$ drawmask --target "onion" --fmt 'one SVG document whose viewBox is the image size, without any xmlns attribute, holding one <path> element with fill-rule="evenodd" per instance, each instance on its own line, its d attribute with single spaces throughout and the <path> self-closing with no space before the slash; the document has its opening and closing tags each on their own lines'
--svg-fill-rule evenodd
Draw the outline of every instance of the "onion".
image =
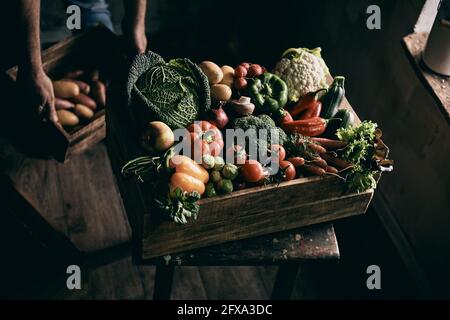
<svg viewBox="0 0 450 320">
<path fill-rule="evenodd" d="M 214 109 L 211 110 L 212 116 L 211 122 L 212 122 L 220 129 L 222 129 L 228 124 L 229 120 L 229 119 L 226 113 L 223 109 L 221 105 L 218 108 Z"/>
</svg>

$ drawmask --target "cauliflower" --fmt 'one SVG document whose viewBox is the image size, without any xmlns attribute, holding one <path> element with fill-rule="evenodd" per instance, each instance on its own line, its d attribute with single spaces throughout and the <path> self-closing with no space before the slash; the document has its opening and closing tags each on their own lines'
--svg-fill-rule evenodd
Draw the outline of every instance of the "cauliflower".
<svg viewBox="0 0 450 320">
<path fill-rule="evenodd" d="M 321 48 L 310 49 L 302 48 L 292 48 L 287 50 L 283 53 L 282 58 L 277 64 L 273 72 L 286 82 L 288 89 L 289 102 L 295 102 L 299 100 L 299 98 L 310 92 L 314 92 L 322 88 L 327 88 L 326 77 L 329 73 L 328 68 L 321 56 Z"/>
</svg>

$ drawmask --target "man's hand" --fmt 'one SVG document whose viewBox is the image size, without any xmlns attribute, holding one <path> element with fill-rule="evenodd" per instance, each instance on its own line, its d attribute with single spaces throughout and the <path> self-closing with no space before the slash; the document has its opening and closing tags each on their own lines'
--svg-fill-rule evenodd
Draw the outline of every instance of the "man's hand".
<svg viewBox="0 0 450 320">
<path fill-rule="evenodd" d="M 58 121 L 55 109 L 55 100 L 52 82 L 48 77 L 43 70 L 42 65 L 40 49 L 40 32 L 39 28 L 40 14 L 40 0 L 20 0 L 19 4 L 20 8 L 20 24 L 21 22 L 20 36 L 23 41 L 23 53 L 22 60 L 19 67 L 18 83 L 22 90 L 24 101 L 27 107 L 31 107 L 30 113 L 42 120 Z"/>
<path fill-rule="evenodd" d="M 36 72 L 28 71 L 19 72 L 18 79 L 18 83 L 24 94 L 24 99 L 27 107 L 31 107 L 31 113 L 39 119 L 56 123 L 58 119 L 55 108 L 55 100 L 52 82 L 42 69 Z"/>
</svg>

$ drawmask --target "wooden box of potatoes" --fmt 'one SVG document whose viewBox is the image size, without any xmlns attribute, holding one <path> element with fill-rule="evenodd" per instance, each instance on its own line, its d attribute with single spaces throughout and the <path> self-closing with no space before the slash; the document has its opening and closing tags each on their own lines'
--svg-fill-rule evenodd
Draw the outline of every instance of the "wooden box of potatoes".
<svg viewBox="0 0 450 320">
<path fill-rule="evenodd" d="M 46 149 L 46 156 L 50 156 L 61 162 L 65 162 L 73 156 L 81 153 L 105 138 L 106 134 L 105 117 L 105 107 L 107 96 L 107 85 L 119 71 L 119 66 L 124 65 L 124 59 L 120 52 L 119 38 L 104 27 L 98 26 L 82 34 L 72 36 L 54 45 L 43 51 L 42 56 L 44 70 L 53 82 L 55 97 L 55 105 L 58 117 L 58 123 L 44 122 L 39 124 L 38 129 L 33 134 L 39 135 L 42 144 L 41 149 Z M 17 79 L 18 67 L 16 66 L 7 71 L 7 75 L 15 82 Z M 17 100 L 20 101 L 20 95 Z"/>
</svg>

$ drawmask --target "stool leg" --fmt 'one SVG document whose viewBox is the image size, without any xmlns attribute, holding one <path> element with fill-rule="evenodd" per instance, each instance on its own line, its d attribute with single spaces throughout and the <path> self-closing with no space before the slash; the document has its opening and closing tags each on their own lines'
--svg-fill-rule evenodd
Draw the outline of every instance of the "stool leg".
<svg viewBox="0 0 450 320">
<path fill-rule="evenodd" d="M 295 282 L 300 265 L 296 264 L 284 264 L 279 266 L 274 285 L 272 292 L 271 300 L 286 300 L 290 299 L 295 283 Z"/>
<path fill-rule="evenodd" d="M 155 280 L 154 289 L 153 300 L 170 300 L 173 280 L 174 270 L 174 265 L 158 265 L 156 268 Z"/>
</svg>

